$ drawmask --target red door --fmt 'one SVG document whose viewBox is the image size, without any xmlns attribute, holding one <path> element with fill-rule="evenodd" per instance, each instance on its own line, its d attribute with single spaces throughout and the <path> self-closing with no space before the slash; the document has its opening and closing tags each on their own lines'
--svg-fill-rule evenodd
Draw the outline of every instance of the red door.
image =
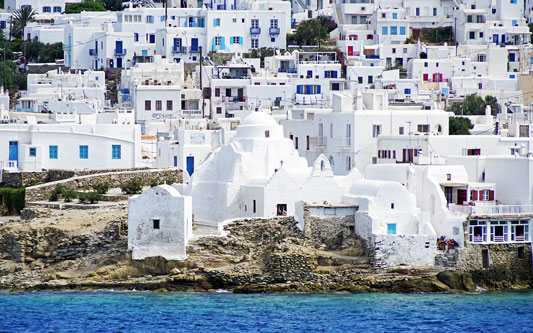
<svg viewBox="0 0 533 333">
<path fill-rule="evenodd" d="M 423 81 L 428 81 L 428 74 L 423 74 Z"/>
<path fill-rule="evenodd" d="M 353 46 L 348 46 L 348 56 L 353 56 Z"/>
</svg>

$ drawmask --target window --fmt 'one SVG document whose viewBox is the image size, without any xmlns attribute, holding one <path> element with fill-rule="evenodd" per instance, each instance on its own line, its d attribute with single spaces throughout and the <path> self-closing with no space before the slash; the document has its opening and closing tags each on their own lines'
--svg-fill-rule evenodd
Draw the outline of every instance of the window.
<svg viewBox="0 0 533 333">
<path fill-rule="evenodd" d="M 112 145 L 112 159 L 121 159 L 121 145 Z"/>
<path fill-rule="evenodd" d="M 484 190 L 480 192 L 482 192 L 481 200 L 484 201 L 489 201 L 489 192 L 488 190 Z"/>
<path fill-rule="evenodd" d="M 433 16 L 437 16 L 437 8 L 433 8 Z"/>
<path fill-rule="evenodd" d="M 237 19 L 235 18 L 233 18 L 232 21 L 233 23 L 237 23 Z"/>
<path fill-rule="evenodd" d="M 151 101 L 149 100 L 145 100 L 145 111 L 150 111 L 151 109 Z"/>
<path fill-rule="evenodd" d="M 215 27 L 220 26 L 220 18 L 214 18 L 213 22 L 213 26 Z"/>
<path fill-rule="evenodd" d="M 382 126 L 380 125 L 373 125 L 373 137 L 376 137 L 380 135 L 381 134 Z"/>
<path fill-rule="evenodd" d="M 215 88 L 215 97 L 220 97 L 220 88 Z"/>
<path fill-rule="evenodd" d="M 371 84 L 373 83 L 373 76 L 368 76 L 368 83 Z"/>
<path fill-rule="evenodd" d="M 222 107 L 217 107 L 216 109 L 216 113 L 219 114 L 223 113 L 222 112 Z"/>
<path fill-rule="evenodd" d="M 156 100 L 156 111 L 161 111 L 162 109 L 162 101 L 160 100 Z"/>
<path fill-rule="evenodd" d="M 420 8 L 415 8 L 415 16 L 420 16 Z"/>
<path fill-rule="evenodd" d="M 392 17 L 393 19 L 397 19 L 397 13 L 392 13 Z"/>
<path fill-rule="evenodd" d="M 50 145 L 49 148 L 49 159 L 58 159 L 58 146 L 56 145 Z"/>
<path fill-rule="evenodd" d="M 396 234 L 396 223 L 390 223 L 388 224 L 387 225 L 387 234 L 392 234 L 392 235 Z"/>
<path fill-rule="evenodd" d="M 231 37 L 230 42 L 231 40 L 231 44 L 240 44 L 240 37 L 236 36 L 232 36 L 234 37 Z"/>
<path fill-rule="evenodd" d="M 139 40 L 139 34 L 138 33 L 134 33 L 134 42 L 138 42 Z"/>
<path fill-rule="evenodd" d="M 173 101 L 171 100 L 167 100 L 166 103 L 166 110 L 168 111 L 172 111 L 173 109 Z"/>
<path fill-rule="evenodd" d="M 259 28 L 259 20 L 257 19 L 252 19 L 251 22 L 251 28 L 255 29 Z"/>
<path fill-rule="evenodd" d="M 397 26 L 391 26 L 390 29 L 390 33 L 391 35 L 395 35 L 399 34 L 397 32 Z"/>
<path fill-rule="evenodd" d="M 411 89 L 409 88 L 405 88 L 404 90 L 404 94 L 408 94 L 407 95 L 411 94 Z"/>
<path fill-rule="evenodd" d="M 146 18 L 146 23 L 150 23 L 153 24 L 154 22 L 154 17 L 151 15 L 147 15 Z"/>
<path fill-rule="evenodd" d="M 418 126 L 417 124 L 417 129 L 419 133 L 428 133 L 429 131 L 429 124 L 419 124 Z"/>
<path fill-rule="evenodd" d="M 330 70 L 326 70 L 325 73 L 325 78 L 337 78 L 337 71 Z"/>
<path fill-rule="evenodd" d="M 259 47 L 259 39 L 255 38 L 252 38 L 251 41 L 251 48 L 254 49 L 258 49 Z"/>
<path fill-rule="evenodd" d="M 470 31 L 469 34 L 469 39 L 475 39 L 475 32 L 474 31 Z"/>
<path fill-rule="evenodd" d="M 512 4 L 516 4 L 517 2 L 517 0 L 510 0 L 511 5 Z"/>
<path fill-rule="evenodd" d="M 35 147 L 31 147 L 30 149 L 29 147 L 29 156 L 32 157 L 36 157 L 36 149 Z"/>
<path fill-rule="evenodd" d="M 88 146 L 86 145 L 80 145 L 79 148 L 79 158 L 82 159 L 88 159 Z"/>
<path fill-rule="evenodd" d="M 331 90 L 334 91 L 339 91 L 340 89 L 340 84 L 338 83 L 332 83 L 331 86 Z"/>
<path fill-rule="evenodd" d="M 388 27 L 384 26 L 382 28 L 382 35 L 387 35 L 388 33 Z"/>
<path fill-rule="evenodd" d="M 400 35 L 406 35 L 406 27 L 402 26 L 400 28 Z"/>
<path fill-rule="evenodd" d="M 287 204 L 277 204 L 277 216 L 286 216 L 287 214 Z"/>
<path fill-rule="evenodd" d="M 351 156 L 346 156 L 346 170 L 349 171 L 351 170 L 352 165 L 351 160 Z"/>
<path fill-rule="evenodd" d="M 386 13 L 382 13 L 381 16 L 381 18 L 386 18 Z"/>
<path fill-rule="evenodd" d="M 256 213 L 256 200 L 253 200 L 253 213 Z"/>
<path fill-rule="evenodd" d="M 54 6 L 53 8 L 53 12 L 60 13 L 62 11 L 62 7 L 58 6 Z"/>
<path fill-rule="evenodd" d="M 358 83 L 361 84 L 363 83 L 363 77 L 358 77 Z"/>
<path fill-rule="evenodd" d="M 270 28 L 278 28 L 278 20 L 276 19 L 271 19 L 270 22 Z"/>
<path fill-rule="evenodd" d="M 43 8 L 43 12 L 51 12 L 51 7 L 49 6 L 44 6 Z"/>
<path fill-rule="evenodd" d="M 160 220 L 158 219 L 154 219 L 152 220 L 153 222 L 153 229 L 160 229 Z"/>
</svg>

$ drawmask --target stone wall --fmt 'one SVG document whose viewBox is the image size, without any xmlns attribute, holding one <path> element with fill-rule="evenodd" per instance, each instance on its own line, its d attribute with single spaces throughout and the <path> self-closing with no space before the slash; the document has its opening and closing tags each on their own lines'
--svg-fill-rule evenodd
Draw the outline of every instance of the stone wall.
<svg viewBox="0 0 533 333">
<path fill-rule="evenodd" d="M 459 254 L 456 267 L 461 270 L 470 272 L 475 283 L 491 289 L 503 289 L 522 284 L 529 285 L 533 284 L 533 270 L 531 258 L 532 254 L 531 243 L 515 243 L 513 244 L 469 244 L 464 248 L 459 250 Z M 489 267 L 483 267 L 482 250 L 488 250 L 489 256 Z M 519 250 L 523 252 L 523 257 L 519 258 Z M 518 249 L 523 247 L 523 250 Z"/>
<path fill-rule="evenodd" d="M 436 243 L 435 236 L 431 235 L 373 235 L 370 250 L 370 254 L 375 268 L 382 268 L 406 265 L 404 266 L 427 267 L 434 266 L 435 262 L 436 248 Z"/>
<path fill-rule="evenodd" d="M 108 182 L 111 188 L 117 188 L 127 181 L 134 178 L 140 178 L 144 185 L 148 186 L 152 178 L 175 178 L 178 182 L 182 182 L 182 171 L 178 169 L 146 169 L 143 170 L 111 172 L 75 177 L 67 179 L 43 184 L 26 188 L 26 202 L 37 201 L 47 201 L 49 198 L 50 192 L 59 184 L 72 187 L 77 190 L 90 190 L 92 184 L 99 182 Z"/>
<path fill-rule="evenodd" d="M 7 187 L 19 188 L 24 186 L 38 184 L 42 183 L 46 181 L 48 176 L 46 170 L 41 172 L 3 172 L 2 177 L 2 184 Z"/>
</svg>

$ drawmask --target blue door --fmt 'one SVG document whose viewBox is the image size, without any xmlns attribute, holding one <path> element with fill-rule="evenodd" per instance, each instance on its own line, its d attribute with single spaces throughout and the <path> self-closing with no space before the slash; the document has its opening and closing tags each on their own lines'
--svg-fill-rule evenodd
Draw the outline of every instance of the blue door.
<svg viewBox="0 0 533 333">
<path fill-rule="evenodd" d="M 506 42 L 506 36 L 507 35 L 503 34 L 501 36 L 501 44 L 505 44 Z"/>
<path fill-rule="evenodd" d="M 191 52 L 198 52 L 198 38 L 192 38 L 191 41 Z"/>
<path fill-rule="evenodd" d="M 187 156 L 186 161 L 186 165 L 187 171 L 191 177 L 194 172 L 194 156 Z"/>
<path fill-rule="evenodd" d="M 493 42 L 496 44 L 498 44 L 499 39 L 499 35 L 497 34 L 493 34 Z"/>
<path fill-rule="evenodd" d="M 121 41 L 116 41 L 116 47 L 115 45 L 116 52 L 117 54 L 121 54 L 123 49 L 123 42 Z"/>
<path fill-rule="evenodd" d="M 174 156 L 174 167 L 177 167 L 178 165 L 178 157 L 176 156 Z"/>
<path fill-rule="evenodd" d="M 9 141 L 9 161 L 18 161 L 18 141 Z"/>
<path fill-rule="evenodd" d="M 117 67 L 118 68 L 122 68 L 122 58 L 117 58 L 117 63 L 116 61 Z"/>
</svg>

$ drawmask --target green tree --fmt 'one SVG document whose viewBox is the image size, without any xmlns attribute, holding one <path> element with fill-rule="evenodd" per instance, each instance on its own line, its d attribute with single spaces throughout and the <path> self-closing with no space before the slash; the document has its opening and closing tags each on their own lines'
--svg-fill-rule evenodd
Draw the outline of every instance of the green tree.
<svg viewBox="0 0 533 333">
<path fill-rule="evenodd" d="M 71 4 L 66 7 L 65 12 L 67 14 L 71 14 L 80 13 L 83 11 L 106 11 L 106 7 L 101 3 L 96 1 L 88 0 L 83 1 L 85 2 Z"/>
<path fill-rule="evenodd" d="M 121 0 L 98 0 L 105 6 L 106 10 L 113 11 L 122 11 L 123 9 Z"/>
<path fill-rule="evenodd" d="M 470 135 L 470 131 L 474 126 L 470 120 L 470 119 L 462 117 L 450 117 L 449 120 L 449 135 Z"/>
<path fill-rule="evenodd" d="M 452 111 L 457 115 L 485 115 L 485 107 L 490 104 L 492 116 L 498 113 L 500 109 L 497 99 L 493 96 L 486 96 L 484 99 L 476 94 L 471 94 L 473 95 L 468 95 L 462 103 L 457 103 L 452 106 Z"/>
<path fill-rule="evenodd" d="M 19 10 L 14 11 L 12 18 L 12 36 L 16 38 L 22 38 L 23 36 L 25 26 L 30 22 L 35 21 L 35 17 L 37 13 L 29 7 L 24 7 Z"/>
<path fill-rule="evenodd" d="M 38 41 L 27 41 L 26 44 L 26 57 L 30 62 L 41 63 L 48 63 L 55 62 L 56 59 L 62 59 L 64 55 L 62 48 L 62 43 L 44 44 Z"/>
<path fill-rule="evenodd" d="M 319 19 L 312 19 L 303 21 L 299 24 L 295 33 L 288 36 L 288 44 L 305 45 L 316 45 L 320 42 L 318 41 L 327 39 L 327 35 L 328 31 L 326 27 L 322 25 Z"/>
</svg>

